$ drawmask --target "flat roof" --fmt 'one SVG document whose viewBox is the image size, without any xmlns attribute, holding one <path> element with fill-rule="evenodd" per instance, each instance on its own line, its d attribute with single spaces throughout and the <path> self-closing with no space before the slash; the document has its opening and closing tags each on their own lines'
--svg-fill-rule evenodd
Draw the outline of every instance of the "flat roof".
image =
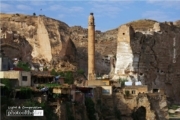
<svg viewBox="0 0 180 120">
<path fill-rule="evenodd" d="M 55 76 L 51 75 L 49 71 L 31 71 L 31 75 L 33 76 L 42 77 L 53 77 Z"/>
<path fill-rule="evenodd" d="M 133 88 L 131 89 L 136 88 L 141 88 L 139 87 L 143 88 L 141 87 L 147 87 L 147 85 L 136 85 L 132 86 L 126 86 L 123 88 Z"/>
</svg>

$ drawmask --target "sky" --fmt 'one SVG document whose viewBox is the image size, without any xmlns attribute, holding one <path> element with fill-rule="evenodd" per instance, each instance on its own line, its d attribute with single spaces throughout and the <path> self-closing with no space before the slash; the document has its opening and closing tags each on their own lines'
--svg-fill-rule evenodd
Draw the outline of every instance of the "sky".
<svg viewBox="0 0 180 120">
<path fill-rule="evenodd" d="M 118 27 L 123 24 L 141 19 L 152 19 L 160 22 L 169 21 L 173 21 L 180 20 L 180 0 L 0 0 L 0 13 L 18 13 L 32 15 L 36 12 L 36 15 L 44 15 L 64 22 L 70 26 L 82 26 L 83 28 L 87 28 L 88 22 L 88 17 L 91 12 L 95 13 L 94 14 L 95 20 L 96 30 L 107 31 Z"/>
</svg>

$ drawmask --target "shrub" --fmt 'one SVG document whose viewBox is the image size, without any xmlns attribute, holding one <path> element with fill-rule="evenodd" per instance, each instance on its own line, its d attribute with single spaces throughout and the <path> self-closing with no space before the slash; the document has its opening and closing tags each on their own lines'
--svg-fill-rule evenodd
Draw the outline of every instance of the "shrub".
<svg viewBox="0 0 180 120">
<path fill-rule="evenodd" d="M 12 86 L 10 80 L 8 78 L 4 78 L 2 79 L 1 80 L 2 85 L 3 84 L 8 88 L 12 88 Z"/>
<path fill-rule="evenodd" d="M 130 96 L 130 92 L 129 91 L 125 91 L 125 96 L 128 97 Z"/>
<path fill-rule="evenodd" d="M 22 87 L 20 88 L 19 97 L 21 99 L 27 99 L 32 97 L 32 90 L 30 88 L 26 87 Z"/>
<path fill-rule="evenodd" d="M 65 81 L 64 82 L 69 84 L 73 84 L 73 82 L 74 80 L 72 71 L 60 72 L 56 72 L 55 69 L 52 69 L 51 71 L 51 75 L 57 76 L 60 75 L 61 77 L 65 77 Z"/>
<path fill-rule="evenodd" d="M 23 69 L 25 71 L 30 71 L 30 65 L 27 63 L 22 62 L 24 61 L 19 61 L 17 65 L 17 67 Z"/>
<path fill-rule="evenodd" d="M 121 87 L 125 86 L 125 82 L 129 81 L 126 79 L 119 78 L 119 82 L 121 82 Z"/>
<path fill-rule="evenodd" d="M 94 114 L 95 114 L 95 110 L 94 105 L 95 105 L 92 99 L 91 98 L 87 98 L 85 99 L 85 103 L 87 110 L 86 108 L 89 120 L 96 120 L 96 118 Z"/>
<path fill-rule="evenodd" d="M 83 75 L 84 74 L 84 70 L 80 69 L 78 71 L 77 69 L 77 73 L 80 75 Z"/>
<path fill-rule="evenodd" d="M 50 73 L 52 73 L 50 74 L 55 76 L 59 74 L 54 70 L 56 69 L 52 69 Z"/>
<path fill-rule="evenodd" d="M 73 73 L 71 71 L 67 71 L 69 72 L 66 72 L 64 78 L 65 76 L 65 83 L 72 84 L 73 84 L 74 79 L 73 78 Z"/>
</svg>

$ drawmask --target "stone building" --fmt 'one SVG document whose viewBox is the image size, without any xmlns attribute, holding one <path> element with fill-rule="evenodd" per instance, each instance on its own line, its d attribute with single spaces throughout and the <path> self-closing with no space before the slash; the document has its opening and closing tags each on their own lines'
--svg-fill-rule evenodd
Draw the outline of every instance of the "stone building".
<svg viewBox="0 0 180 120">
<path fill-rule="evenodd" d="M 31 83 L 33 87 L 35 85 L 36 87 L 36 85 L 48 83 L 53 81 L 54 79 L 53 80 L 54 76 L 52 75 L 51 75 L 49 71 L 31 71 L 32 80 Z"/>
<path fill-rule="evenodd" d="M 30 72 L 22 71 L 16 71 L 10 70 L 12 71 L 0 71 L 0 79 L 10 80 L 8 81 L 10 81 L 12 86 L 16 87 L 17 86 L 31 86 L 31 74 Z"/>
<path fill-rule="evenodd" d="M 127 94 L 128 91 L 128 94 L 133 95 L 138 95 L 140 93 L 148 93 L 147 85 L 140 85 L 136 86 L 125 86 L 123 89 L 123 91 L 124 95 Z"/>
</svg>

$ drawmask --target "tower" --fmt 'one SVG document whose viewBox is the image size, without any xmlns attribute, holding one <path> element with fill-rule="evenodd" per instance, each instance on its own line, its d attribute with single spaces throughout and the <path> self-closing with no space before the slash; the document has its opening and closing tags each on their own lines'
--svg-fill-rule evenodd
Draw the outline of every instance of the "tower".
<svg viewBox="0 0 180 120">
<path fill-rule="evenodd" d="M 120 26 L 118 30 L 117 47 L 117 52 L 116 56 L 117 60 L 116 61 L 115 74 L 119 75 L 123 75 L 125 74 L 125 70 L 128 69 L 132 69 L 132 65 L 134 60 L 132 59 L 136 56 L 133 56 L 133 52 L 130 44 L 131 42 L 132 37 L 134 33 L 134 31 L 132 27 L 127 25 L 124 25 Z"/>
<path fill-rule="evenodd" d="M 90 15 L 88 19 L 88 80 L 94 80 L 95 78 L 95 31 L 94 18 L 93 13 L 90 13 Z"/>
</svg>

